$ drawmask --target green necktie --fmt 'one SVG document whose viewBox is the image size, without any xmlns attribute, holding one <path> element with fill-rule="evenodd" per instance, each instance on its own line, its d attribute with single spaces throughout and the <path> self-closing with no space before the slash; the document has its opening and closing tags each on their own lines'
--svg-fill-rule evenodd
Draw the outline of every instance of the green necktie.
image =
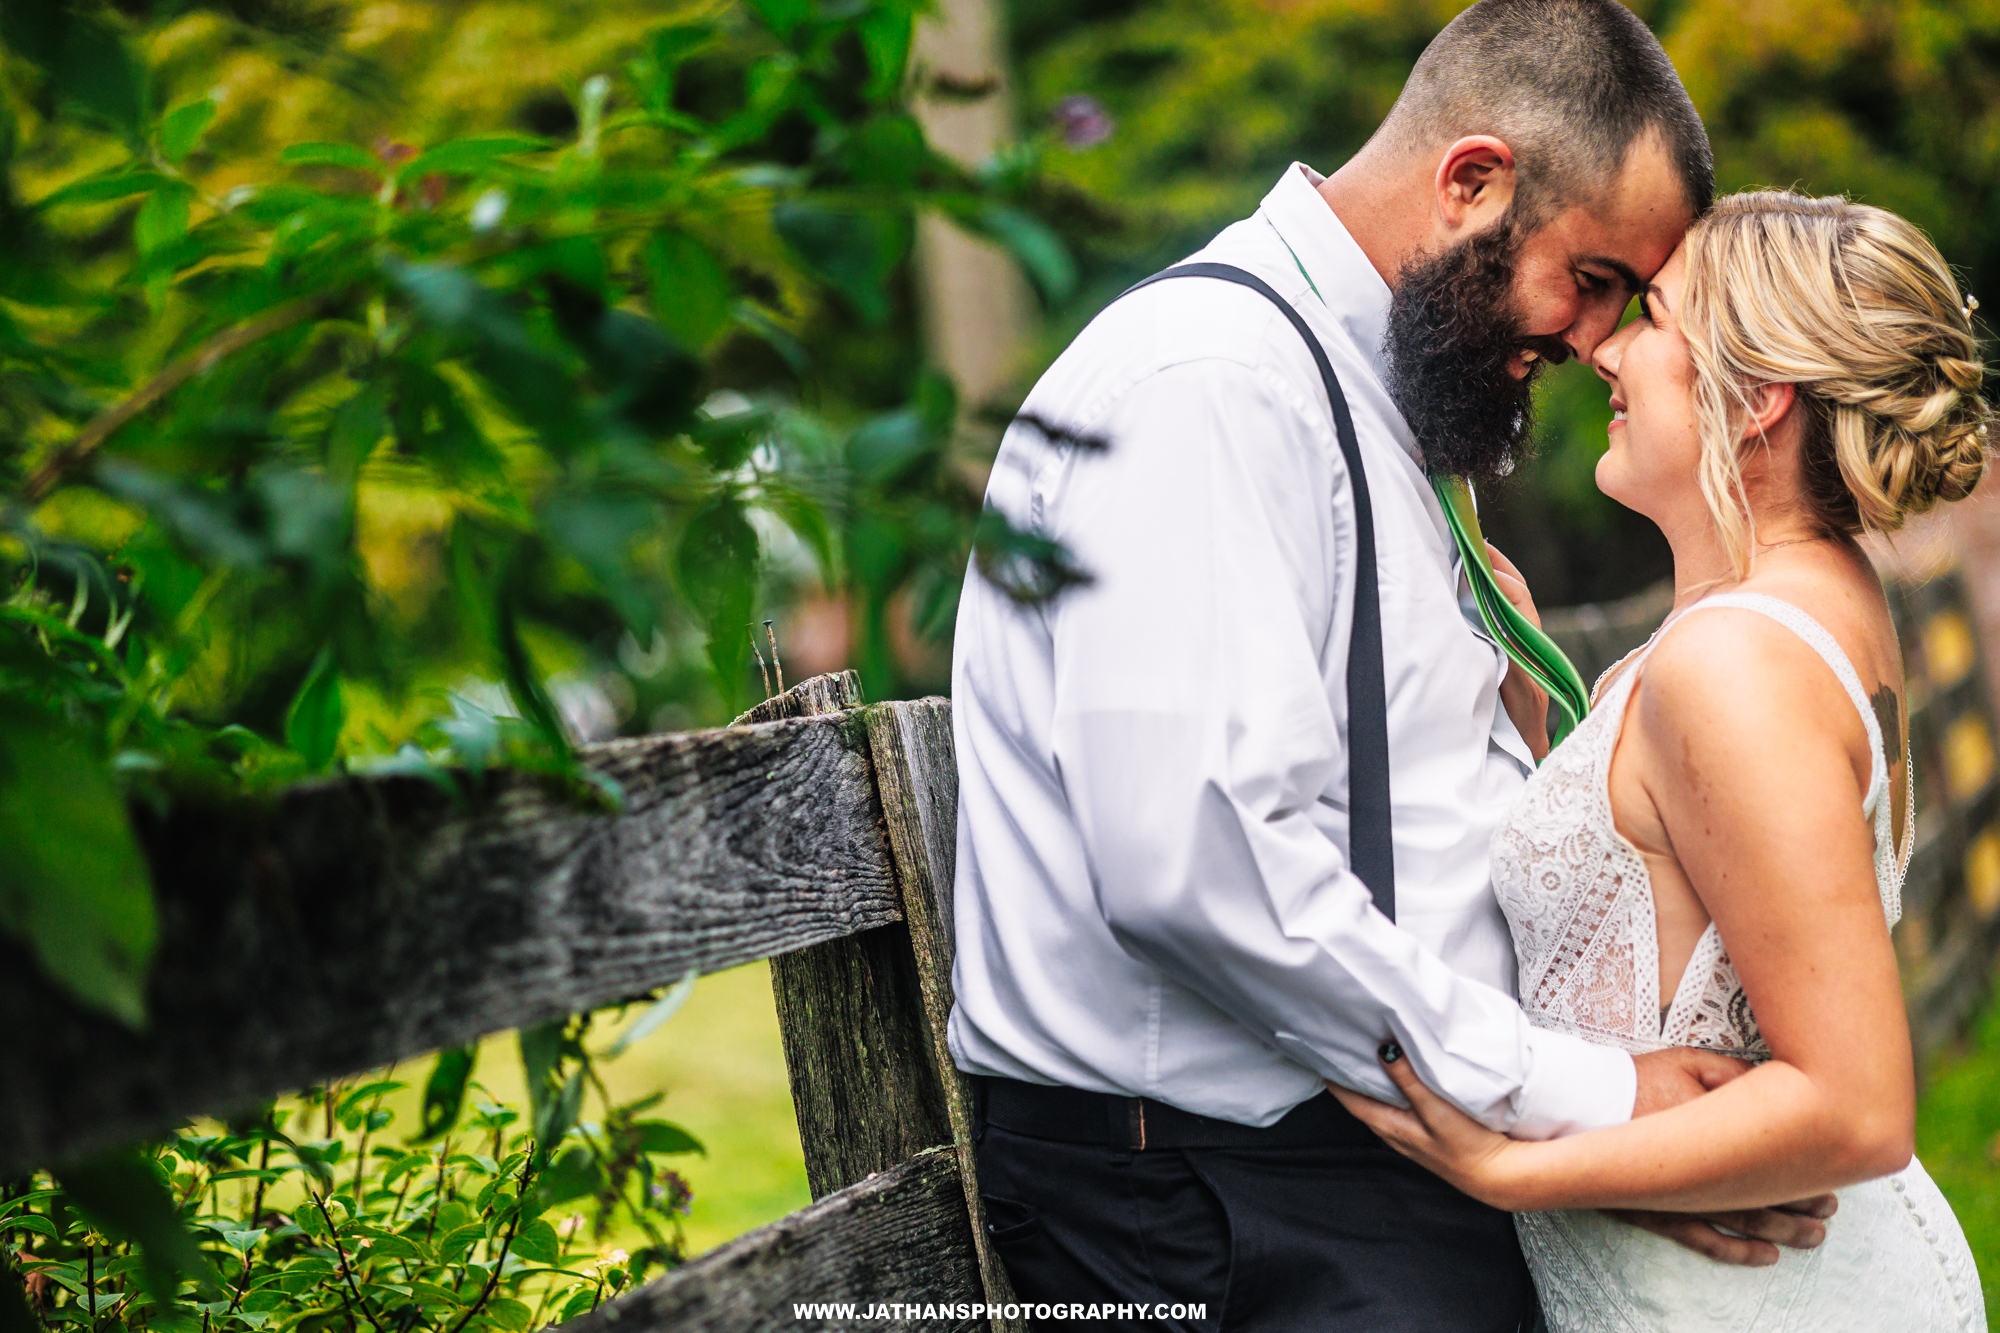
<svg viewBox="0 0 2000 1333">
<path fill-rule="evenodd" d="M 1510 658 L 1546 693 L 1557 714 L 1553 742 L 1560 743 L 1589 712 L 1589 694 L 1574 666 L 1551 639 L 1514 607 L 1498 587 L 1468 483 L 1462 478 L 1433 476 L 1431 480 L 1458 547 L 1485 627 Z"/>
</svg>

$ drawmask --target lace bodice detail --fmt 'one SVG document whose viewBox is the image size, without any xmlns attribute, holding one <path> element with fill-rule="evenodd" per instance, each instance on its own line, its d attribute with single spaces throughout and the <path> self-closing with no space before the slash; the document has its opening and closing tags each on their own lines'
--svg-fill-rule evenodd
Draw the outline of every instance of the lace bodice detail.
<svg viewBox="0 0 2000 1333">
<path fill-rule="evenodd" d="M 1493 866 L 1496 894 L 1512 930 L 1518 958 L 1520 1003 L 1536 1025 L 1572 1032 L 1639 1052 L 1686 1044 L 1762 1061 L 1770 1055 L 1714 923 L 1701 936 L 1663 1018 L 1656 916 L 1649 874 L 1641 854 L 1615 828 L 1608 789 L 1609 769 L 1630 696 L 1654 643 L 1687 613 L 1725 607 L 1754 611 L 1785 625 L 1816 651 L 1838 677 L 1863 720 L 1872 752 L 1872 776 L 1863 807 L 1875 830 L 1875 871 L 1884 912 L 1892 926 L 1900 915 L 1900 894 L 1915 818 L 1906 819 L 1903 847 L 1896 848 L 1890 818 L 1889 772 L 1879 725 L 1855 670 L 1835 640 L 1819 623 L 1789 603 L 1758 594 L 1722 594 L 1704 599 L 1671 618 L 1603 692 L 1590 715 L 1533 775 L 1494 840 Z"/>
</svg>

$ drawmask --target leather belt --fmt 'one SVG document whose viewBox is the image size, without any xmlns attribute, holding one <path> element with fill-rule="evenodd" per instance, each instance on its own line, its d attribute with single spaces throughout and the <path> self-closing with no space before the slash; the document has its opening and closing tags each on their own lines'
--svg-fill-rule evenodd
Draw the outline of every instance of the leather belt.
<svg viewBox="0 0 2000 1333">
<path fill-rule="evenodd" d="M 989 1124 L 1026 1136 L 1068 1143 L 1099 1145 L 1130 1151 L 1190 1148 L 1288 1148 L 1363 1147 L 1387 1150 L 1383 1142 L 1326 1091 L 1301 1103 L 1268 1127 L 1256 1127 L 1197 1114 L 1150 1098 L 1119 1096 L 990 1076 L 970 1075 L 975 1097 L 975 1137 Z"/>
</svg>

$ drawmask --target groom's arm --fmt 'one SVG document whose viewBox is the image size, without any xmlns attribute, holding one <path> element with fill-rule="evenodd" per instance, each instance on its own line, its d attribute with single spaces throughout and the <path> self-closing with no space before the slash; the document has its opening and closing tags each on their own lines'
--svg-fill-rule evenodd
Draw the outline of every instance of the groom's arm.
<svg viewBox="0 0 2000 1333">
<path fill-rule="evenodd" d="M 1353 576 L 1352 506 L 1323 403 L 1304 403 L 1282 379 L 1232 362 L 1199 361 L 1168 369 L 1137 387 L 1093 429 L 1111 442 L 1108 455 L 1074 462 L 1052 500 L 1055 531 L 1094 579 L 1049 612 L 1055 655 L 1055 749 L 1065 793 L 1088 850 L 1102 914 L 1123 946 L 1232 1016 L 1249 1034 L 1330 1080 L 1395 1098 L 1373 1054 L 1384 1034 L 1401 1039 L 1425 1080 L 1482 1122 L 1522 1137 L 1544 1137 L 1627 1120 L 1635 1102 L 1636 1068 L 1623 1051 L 1532 1027 L 1508 995 L 1457 974 L 1382 915 L 1313 816 L 1324 793 L 1343 787 L 1346 603 Z"/>
</svg>

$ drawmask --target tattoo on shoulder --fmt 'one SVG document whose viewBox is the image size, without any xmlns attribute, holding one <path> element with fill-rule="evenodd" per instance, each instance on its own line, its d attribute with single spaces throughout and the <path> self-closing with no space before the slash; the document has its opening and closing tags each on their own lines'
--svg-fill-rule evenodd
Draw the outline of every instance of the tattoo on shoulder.
<svg viewBox="0 0 2000 1333">
<path fill-rule="evenodd" d="M 1882 735 L 1886 761 L 1893 768 L 1902 762 L 1904 749 L 1900 719 L 1899 704 L 1895 693 L 1885 684 L 1871 696 L 1871 701 Z"/>
</svg>

